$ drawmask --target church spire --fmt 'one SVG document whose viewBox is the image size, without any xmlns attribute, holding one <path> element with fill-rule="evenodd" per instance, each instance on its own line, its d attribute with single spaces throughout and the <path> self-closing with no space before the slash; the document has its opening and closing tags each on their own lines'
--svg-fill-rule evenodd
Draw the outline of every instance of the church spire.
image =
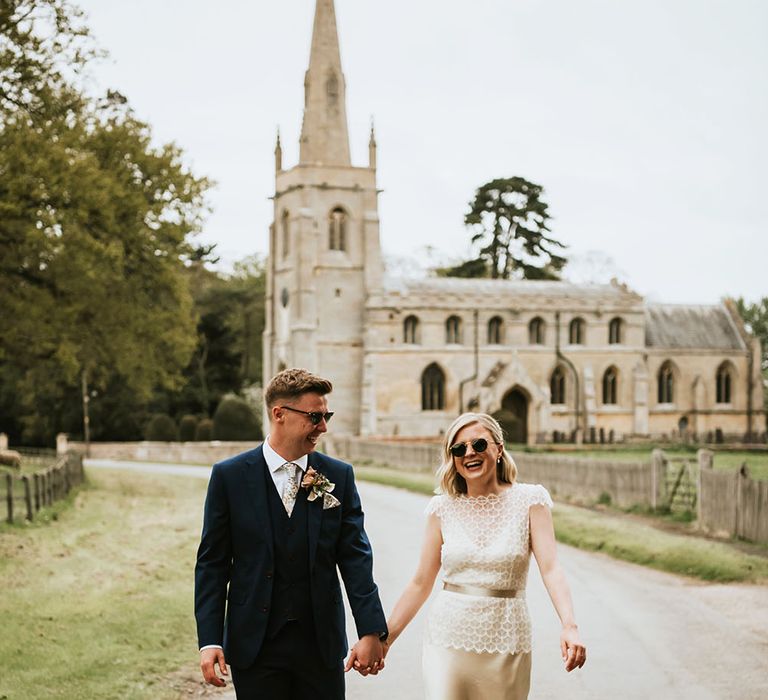
<svg viewBox="0 0 768 700">
<path fill-rule="evenodd" d="M 376 170 L 377 163 L 376 152 L 377 146 L 375 138 L 374 124 L 373 117 L 371 117 L 371 123 L 369 143 L 369 168 Z"/>
<path fill-rule="evenodd" d="M 282 171 L 282 151 L 279 128 L 278 127 L 277 134 L 275 152 L 275 166 L 276 172 Z"/>
<path fill-rule="evenodd" d="M 315 14 L 309 67 L 305 76 L 305 105 L 300 144 L 300 164 L 351 165 L 345 103 L 345 80 L 342 72 L 334 5 L 333 0 L 317 0 Z"/>
</svg>

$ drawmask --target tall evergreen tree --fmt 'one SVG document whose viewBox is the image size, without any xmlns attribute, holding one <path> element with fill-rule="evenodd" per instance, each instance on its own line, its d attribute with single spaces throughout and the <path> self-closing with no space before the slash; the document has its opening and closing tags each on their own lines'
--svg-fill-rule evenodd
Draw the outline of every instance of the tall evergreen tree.
<svg viewBox="0 0 768 700">
<path fill-rule="evenodd" d="M 474 231 L 471 240 L 477 251 L 476 257 L 452 267 L 439 269 L 438 274 L 445 276 L 538 279 L 559 279 L 559 273 L 567 261 L 559 252 L 566 247 L 550 236 L 548 205 L 542 198 L 544 192 L 542 187 L 520 177 L 493 180 L 478 188 L 464 222 Z"/>
</svg>

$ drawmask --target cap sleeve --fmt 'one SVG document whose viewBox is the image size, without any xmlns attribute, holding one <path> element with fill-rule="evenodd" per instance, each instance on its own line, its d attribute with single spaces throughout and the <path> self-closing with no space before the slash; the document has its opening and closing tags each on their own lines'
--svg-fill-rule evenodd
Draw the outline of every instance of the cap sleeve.
<svg viewBox="0 0 768 700">
<path fill-rule="evenodd" d="M 424 512 L 426 516 L 433 515 L 437 515 L 438 519 L 442 517 L 443 505 L 443 497 L 436 495 L 431 498 L 426 507 Z"/>
<path fill-rule="evenodd" d="M 544 505 L 551 509 L 552 509 L 554 505 L 550 495 L 546 488 L 540 484 L 531 484 L 526 486 L 524 499 L 528 508 L 534 505 Z"/>
</svg>

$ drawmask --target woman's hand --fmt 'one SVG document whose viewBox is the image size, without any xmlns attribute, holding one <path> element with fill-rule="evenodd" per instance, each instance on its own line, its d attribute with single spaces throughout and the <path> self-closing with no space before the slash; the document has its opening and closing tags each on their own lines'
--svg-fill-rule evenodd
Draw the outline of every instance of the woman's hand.
<svg viewBox="0 0 768 700">
<path fill-rule="evenodd" d="M 576 668 L 582 668 L 586 660 L 586 648 L 580 640 L 576 625 L 565 625 L 562 630 L 560 637 L 561 651 L 563 659 L 565 663 L 565 669 L 568 673 Z"/>
</svg>

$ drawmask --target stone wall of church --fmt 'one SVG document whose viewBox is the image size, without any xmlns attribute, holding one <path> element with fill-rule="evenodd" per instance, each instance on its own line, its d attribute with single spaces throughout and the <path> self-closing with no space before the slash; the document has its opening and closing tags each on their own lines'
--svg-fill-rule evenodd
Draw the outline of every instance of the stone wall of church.
<svg viewBox="0 0 768 700">
<path fill-rule="evenodd" d="M 366 337 L 379 343 L 368 347 L 366 357 L 372 380 L 375 419 L 368 434 L 387 435 L 439 435 L 472 398 L 479 398 L 478 410 L 494 412 L 500 409 L 506 393 L 519 386 L 528 397 L 528 442 L 550 442 L 555 431 L 570 439 L 577 426 L 583 427 L 583 437 L 618 441 L 633 435 L 670 436 L 680 431 L 680 420 L 685 417 L 683 429 L 705 436 L 710 431 L 721 430 L 726 437 L 737 437 L 746 433 L 746 389 L 747 359 L 744 352 L 659 350 L 628 343 L 637 333 L 627 334 L 621 343 L 611 345 L 603 332 L 587 336 L 583 344 L 562 343 L 559 357 L 552 337 L 542 345 L 487 344 L 487 322 L 495 313 L 493 309 L 478 313 L 477 377 L 475 373 L 474 326 L 472 314 L 461 315 L 463 332 L 460 343 L 446 344 L 446 319 L 453 314 L 444 309 L 393 309 L 370 312 Z M 431 363 L 437 365 L 445 376 L 444 410 L 422 410 L 422 374 Z M 658 403 L 658 374 L 664 362 L 671 362 L 674 374 L 675 400 L 671 405 Z M 715 403 L 717 370 L 725 363 L 731 374 L 731 401 L 727 404 Z M 564 404 L 551 404 L 550 385 L 553 370 L 561 364 L 565 375 Z M 419 317 L 419 332 L 413 344 L 404 342 L 403 318 L 413 314 Z M 614 404 L 603 381 L 609 369 L 616 377 L 616 400 Z M 760 433 L 764 422 L 756 410 L 753 426 Z M 521 324 L 526 329 L 533 312 L 522 319 Z M 753 405 L 760 405 L 757 394 Z"/>
<path fill-rule="evenodd" d="M 740 438 L 747 432 L 747 383 L 749 370 L 747 357 L 745 353 L 704 350 L 673 351 L 660 349 L 649 350 L 648 362 L 649 380 L 649 428 L 652 435 L 666 435 L 693 434 L 705 439 L 709 433 L 715 434 L 719 429 L 725 437 Z M 673 402 L 659 402 L 659 374 L 665 363 L 671 367 L 673 379 Z M 753 419 L 753 430 L 761 432 L 763 428 L 761 379 L 758 375 L 753 377 L 754 395 L 752 400 L 755 411 Z M 730 401 L 717 403 L 717 371 L 725 365 L 730 374 Z"/>
</svg>

